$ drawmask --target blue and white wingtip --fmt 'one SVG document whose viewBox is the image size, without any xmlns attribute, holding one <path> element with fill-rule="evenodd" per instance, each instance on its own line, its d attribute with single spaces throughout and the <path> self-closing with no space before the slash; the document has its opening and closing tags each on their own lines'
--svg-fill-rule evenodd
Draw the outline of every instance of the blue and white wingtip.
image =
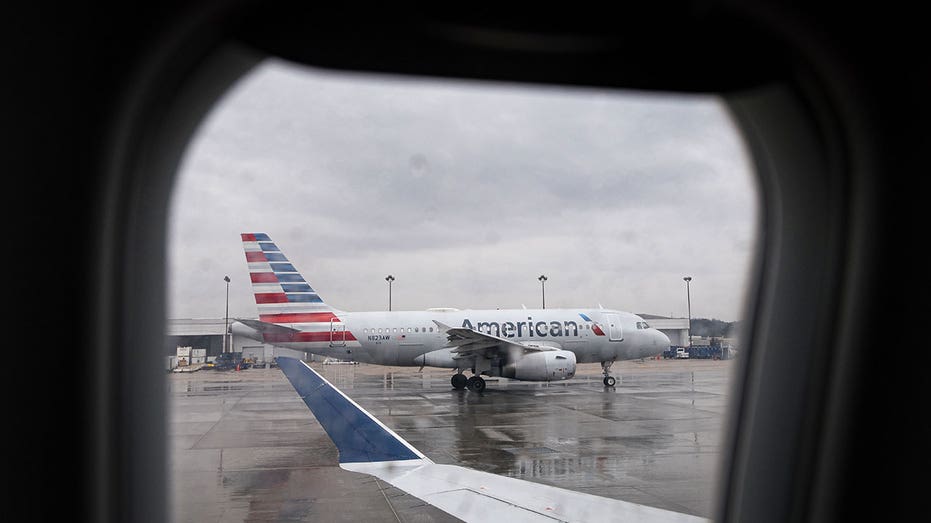
<svg viewBox="0 0 931 523">
<path fill-rule="evenodd" d="M 700 517 L 619 500 L 597 496 L 452 465 L 436 464 L 336 388 L 304 362 L 291 358 L 278 358 L 279 366 L 330 437 L 339 451 L 341 468 L 374 476 L 462 520 L 487 522 L 490 514 L 512 523 L 524 521 L 630 521 L 691 523 L 708 520 Z"/>
<path fill-rule="evenodd" d="M 278 364 L 302 399 L 309 408 L 337 447 L 340 464 L 364 462 L 395 462 L 416 461 L 420 464 L 433 462 L 334 386 L 304 362 L 293 358 L 278 358 Z"/>
</svg>

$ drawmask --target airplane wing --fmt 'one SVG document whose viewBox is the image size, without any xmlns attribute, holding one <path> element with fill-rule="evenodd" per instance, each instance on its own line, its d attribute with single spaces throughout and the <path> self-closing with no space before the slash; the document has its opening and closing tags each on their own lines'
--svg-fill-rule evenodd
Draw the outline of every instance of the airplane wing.
<svg viewBox="0 0 931 523">
<path fill-rule="evenodd" d="M 490 519 L 503 520 L 513 523 L 525 521 L 587 521 L 703 522 L 708 520 L 694 516 L 629 502 L 582 493 L 560 488 L 497 475 L 453 465 L 436 464 L 349 398 L 302 361 L 291 358 L 278 358 L 279 366 L 338 448 L 341 468 L 374 476 L 464 521 L 486 522 Z"/>
<path fill-rule="evenodd" d="M 464 327 L 451 327 L 440 322 L 433 320 L 436 325 L 447 335 L 447 347 L 453 347 L 453 352 L 463 356 L 471 356 L 490 348 L 496 351 L 513 351 L 518 350 L 522 353 L 536 351 L 559 350 L 555 347 L 534 343 L 520 343 L 510 340 Z"/>
</svg>

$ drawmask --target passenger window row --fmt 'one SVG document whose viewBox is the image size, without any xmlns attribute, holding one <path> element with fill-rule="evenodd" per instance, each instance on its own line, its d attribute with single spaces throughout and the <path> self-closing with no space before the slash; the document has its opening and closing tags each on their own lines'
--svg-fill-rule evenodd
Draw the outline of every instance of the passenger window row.
<svg viewBox="0 0 931 523">
<path fill-rule="evenodd" d="M 367 328 L 363 329 L 363 333 L 367 334 L 370 333 L 374 334 L 377 333 L 399 333 L 399 329 L 401 333 L 407 332 L 408 333 L 418 333 L 422 332 L 425 333 L 429 332 L 431 333 L 435 331 L 433 327 L 426 328 L 428 327 L 419 328 L 421 327 L 413 327 L 415 328 L 408 327 L 405 332 L 405 328 L 379 328 L 377 329 L 373 328 L 371 329 Z"/>
</svg>

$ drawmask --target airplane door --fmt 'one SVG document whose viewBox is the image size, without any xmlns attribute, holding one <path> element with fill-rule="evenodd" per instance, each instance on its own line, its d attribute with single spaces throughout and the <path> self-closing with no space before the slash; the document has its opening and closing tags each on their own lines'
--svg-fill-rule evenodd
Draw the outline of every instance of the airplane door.
<svg viewBox="0 0 931 523">
<path fill-rule="evenodd" d="M 330 324 L 330 347 L 342 347 L 346 345 L 345 338 L 345 325 L 341 322 L 331 319 Z"/>
<path fill-rule="evenodd" d="M 603 317 L 606 324 L 609 341 L 623 341 L 623 333 L 620 315 L 615 313 L 604 313 Z"/>
</svg>

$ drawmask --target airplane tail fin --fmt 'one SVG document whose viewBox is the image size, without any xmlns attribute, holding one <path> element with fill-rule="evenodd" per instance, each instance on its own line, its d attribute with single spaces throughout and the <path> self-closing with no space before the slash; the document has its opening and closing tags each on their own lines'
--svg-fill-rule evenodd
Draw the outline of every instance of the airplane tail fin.
<svg viewBox="0 0 931 523">
<path fill-rule="evenodd" d="M 290 324 L 318 324 L 339 321 L 335 314 L 337 310 L 327 305 L 285 256 L 266 233 L 242 233 L 241 236 L 252 283 L 260 321 L 269 323 Z"/>
</svg>

